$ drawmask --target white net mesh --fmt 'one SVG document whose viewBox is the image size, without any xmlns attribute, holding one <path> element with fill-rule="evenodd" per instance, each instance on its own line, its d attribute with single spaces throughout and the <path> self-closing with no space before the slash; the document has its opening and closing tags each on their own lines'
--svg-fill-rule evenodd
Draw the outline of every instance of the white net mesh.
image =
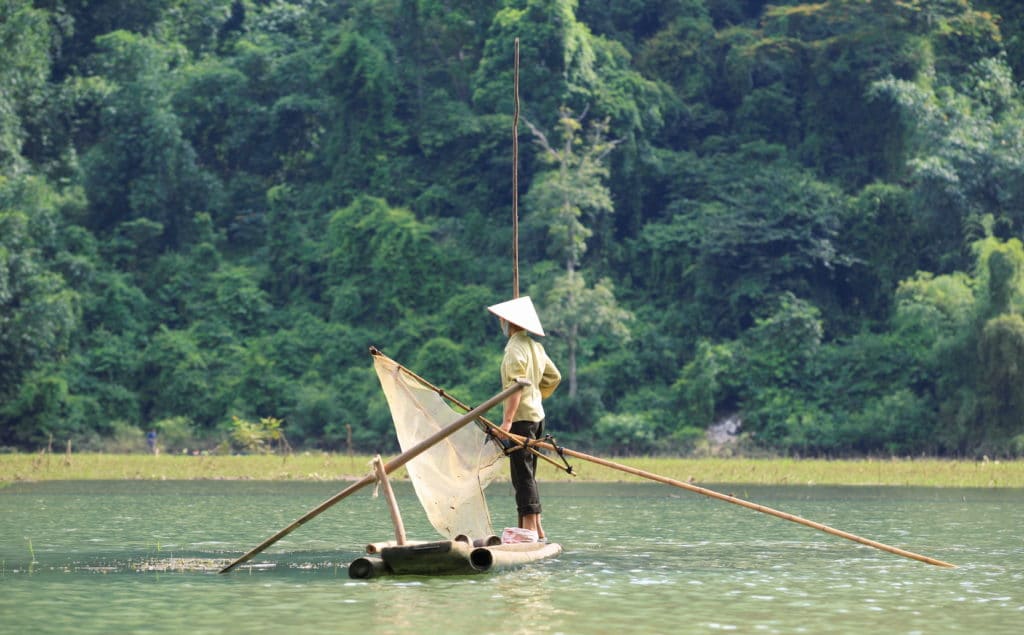
<svg viewBox="0 0 1024 635">
<path fill-rule="evenodd" d="M 476 423 L 470 423 L 413 459 L 406 466 L 411 481 L 430 522 L 441 535 L 449 539 L 461 534 L 475 539 L 493 535 L 484 489 L 493 478 L 503 452 L 494 442 L 485 443 L 486 436 Z M 435 390 L 425 385 L 394 361 L 382 355 L 374 355 L 374 365 L 391 412 L 400 446 L 404 451 L 458 419 L 463 413 L 454 411 Z"/>
</svg>

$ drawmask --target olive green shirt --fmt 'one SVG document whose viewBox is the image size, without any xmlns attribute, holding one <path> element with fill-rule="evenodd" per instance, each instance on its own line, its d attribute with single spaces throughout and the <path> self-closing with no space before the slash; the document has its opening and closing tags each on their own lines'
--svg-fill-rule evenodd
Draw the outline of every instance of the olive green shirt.
<svg viewBox="0 0 1024 635">
<path fill-rule="evenodd" d="M 523 421 L 542 422 L 545 416 L 541 400 L 551 395 L 562 379 L 560 372 L 547 355 L 542 345 L 530 338 L 526 331 L 518 331 L 511 336 L 506 344 L 504 356 L 501 366 L 501 378 L 503 388 L 507 388 L 520 378 L 526 378 L 531 384 L 523 389 L 520 404 L 510 421 Z"/>
</svg>

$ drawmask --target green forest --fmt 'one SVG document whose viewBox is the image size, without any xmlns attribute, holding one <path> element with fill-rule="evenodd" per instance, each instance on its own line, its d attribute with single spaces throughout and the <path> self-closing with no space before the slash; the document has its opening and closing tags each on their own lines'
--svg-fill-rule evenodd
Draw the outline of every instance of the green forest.
<svg viewBox="0 0 1024 635">
<path fill-rule="evenodd" d="M 513 210 L 518 210 L 519 285 L 537 306 L 564 383 L 547 403 L 548 430 L 566 445 L 620 455 L 710 453 L 704 431 L 725 421 L 738 434 L 729 451 L 791 456 L 1024 456 L 1024 4 L 1012 0 L 245 0 L 0 0 L 0 449 L 144 450 L 146 433 L 155 430 L 165 451 L 265 449 L 276 441 L 296 449 L 392 452 L 397 445 L 367 349 L 373 345 L 464 402 L 476 404 L 497 392 L 504 337 L 486 307 L 513 294 Z"/>
</svg>

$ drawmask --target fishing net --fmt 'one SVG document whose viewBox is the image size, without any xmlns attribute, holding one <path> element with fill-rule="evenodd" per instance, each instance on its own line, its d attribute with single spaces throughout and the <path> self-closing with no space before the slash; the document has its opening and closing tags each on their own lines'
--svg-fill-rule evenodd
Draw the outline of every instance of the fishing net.
<svg viewBox="0 0 1024 635">
<path fill-rule="evenodd" d="M 432 525 L 442 536 L 451 539 L 460 534 L 476 539 L 493 535 L 484 490 L 494 476 L 504 452 L 495 442 L 486 442 L 488 437 L 476 423 L 469 423 L 405 464 L 418 498 Z M 374 354 L 375 368 L 390 409 L 401 449 L 406 451 L 421 441 L 457 420 L 463 413 L 454 411 L 437 392 L 388 357 Z"/>
</svg>

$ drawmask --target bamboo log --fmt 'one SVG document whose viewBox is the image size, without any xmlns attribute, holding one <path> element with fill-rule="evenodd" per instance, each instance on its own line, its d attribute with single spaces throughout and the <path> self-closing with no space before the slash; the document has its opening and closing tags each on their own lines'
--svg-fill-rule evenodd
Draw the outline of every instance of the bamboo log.
<svg viewBox="0 0 1024 635">
<path fill-rule="evenodd" d="M 396 541 L 392 540 L 387 541 L 381 541 L 367 544 L 365 550 L 366 553 L 372 555 L 379 555 L 383 549 L 398 546 Z M 407 539 L 405 546 L 411 546 L 419 544 L 424 544 L 431 541 L 419 540 L 419 541 Z"/>
<path fill-rule="evenodd" d="M 388 574 L 390 571 L 386 563 L 379 557 L 360 557 L 355 560 L 349 565 L 348 570 L 350 578 L 357 579 L 368 579 Z"/>
<path fill-rule="evenodd" d="M 516 544 L 503 544 L 496 546 L 476 548 L 470 553 L 470 559 L 475 569 L 481 572 L 485 571 L 505 569 L 557 556 L 562 552 L 562 546 L 556 543 L 520 543 Z"/>
<path fill-rule="evenodd" d="M 384 467 L 386 473 L 392 473 L 428 449 L 476 419 L 512 394 L 522 389 L 530 383 L 526 380 L 517 380 L 517 383 L 500 392 L 452 423 L 386 463 Z M 376 481 L 376 475 L 371 473 L 325 501 L 245 554 L 223 568 L 219 573 L 226 573 L 250 559 L 313 518 L 343 499 Z"/>
<path fill-rule="evenodd" d="M 463 575 L 475 572 L 470 559 L 473 546 L 464 542 L 447 540 L 402 547 L 391 547 L 382 551 L 381 557 L 391 571 L 399 575 Z"/>
</svg>

